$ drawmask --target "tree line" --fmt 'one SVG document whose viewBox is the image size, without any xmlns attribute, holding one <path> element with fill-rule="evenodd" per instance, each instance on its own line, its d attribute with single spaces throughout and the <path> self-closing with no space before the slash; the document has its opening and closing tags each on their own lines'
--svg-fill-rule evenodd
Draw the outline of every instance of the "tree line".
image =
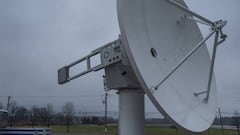
<svg viewBox="0 0 240 135">
<path fill-rule="evenodd" d="M 62 107 L 62 111 L 57 113 L 53 113 L 53 106 L 52 104 L 48 104 L 44 107 L 39 107 L 35 105 L 30 108 L 29 109 L 23 106 L 18 106 L 15 100 L 13 100 L 9 103 L 8 108 L 8 126 L 12 127 L 13 126 L 45 126 L 50 127 L 50 125 L 67 125 L 67 132 L 69 132 L 69 127 L 74 124 L 96 124 L 101 125 L 105 122 L 103 117 L 91 116 L 92 117 L 84 116 L 79 116 L 74 113 L 74 106 L 72 102 L 66 102 Z M 238 131 L 239 135 L 240 135 L 240 113 L 237 111 L 235 111 L 232 117 L 223 117 L 221 121 L 219 118 L 215 118 L 214 125 L 231 125 L 236 127 Z M 165 124 L 169 124 L 167 120 L 163 119 L 146 119 L 146 123 L 153 124 L 160 124 L 158 123 Z M 117 123 L 117 120 L 114 119 L 110 117 L 107 121 L 111 123 Z M 0 102 L 0 109 L 4 107 L 3 106 Z"/>
<path fill-rule="evenodd" d="M 67 126 L 67 130 L 65 131 L 69 132 L 69 127 L 74 124 L 100 124 L 100 125 L 104 123 L 103 120 L 105 118 L 101 117 L 92 116 L 90 117 L 81 117 L 76 114 L 74 110 L 74 104 L 71 102 L 66 102 L 62 107 L 62 111 L 57 113 L 53 113 L 53 105 L 49 103 L 44 107 L 39 107 L 35 105 L 30 108 L 27 108 L 23 106 L 18 106 L 15 100 L 11 100 L 7 108 L 8 112 L 8 125 L 9 127 L 16 126 L 31 126 L 33 127 L 38 126 L 42 126 L 49 127 L 52 125 L 65 125 Z M 0 109 L 4 107 L 3 106 L 0 102 Z"/>
</svg>

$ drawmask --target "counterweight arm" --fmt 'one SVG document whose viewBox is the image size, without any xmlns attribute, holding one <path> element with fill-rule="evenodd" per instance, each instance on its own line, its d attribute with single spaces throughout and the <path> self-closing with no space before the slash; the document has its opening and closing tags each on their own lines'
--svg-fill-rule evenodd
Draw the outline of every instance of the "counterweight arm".
<svg viewBox="0 0 240 135">
<path fill-rule="evenodd" d="M 59 84 L 63 84 L 68 82 L 81 76 L 91 72 L 100 70 L 107 66 L 115 63 L 120 61 L 122 58 L 122 56 L 120 46 L 120 40 L 116 40 L 114 41 L 109 43 L 93 51 L 88 55 L 70 64 L 63 67 L 58 70 L 58 82 Z M 69 71 L 70 73 L 71 68 L 80 64 L 86 64 L 86 68 L 87 67 L 84 71 L 80 72 L 75 75 L 70 76 Z M 100 64 L 93 66 L 91 64 L 91 58 L 95 57 L 100 54 L 101 60 Z"/>
</svg>

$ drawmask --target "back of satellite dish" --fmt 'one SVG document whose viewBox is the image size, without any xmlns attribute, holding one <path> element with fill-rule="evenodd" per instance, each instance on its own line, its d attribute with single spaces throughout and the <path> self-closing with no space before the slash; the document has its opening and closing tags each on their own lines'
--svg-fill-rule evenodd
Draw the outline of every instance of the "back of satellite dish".
<svg viewBox="0 0 240 135">
<path fill-rule="evenodd" d="M 226 40 L 226 36 L 221 29 L 226 25 L 226 21 L 219 21 L 213 22 L 188 9 L 185 3 L 181 0 L 174 1 L 170 0 L 118 0 L 117 3 L 119 23 L 121 33 L 119 39 L 109 43 L 93 51 L 88 55 L 58 70 L 58 83 L 62 84 L 86 74 L 90 72 L 105 69 L 106 79 L 106 86 L 110 89 L 118 90 L 119 96 L 119 135 L 143 135 L 144 131 L 144 94 L 146 93 L 157 109 L 174 125 L 190 133 L 200 133 L 208 129 L 211 125 L 215 117 L 216 111 L 216 91 L 215 80 L 213 72 L 217 46 Z M 73 76 L 69 76 L 69 72 L 70 68 L 86 60 L 86 70 Z M 210 59 L 205 42 L 214 35 L 214 40 L 212 58 Z M 199 29 L 197 23 L 203 24 L 211 28 L 206 37 L 202 37 Z M 99 65 L 93 67 L 90 63 L 92 58 L 100 53 L 101 61 Z"/>
</svg>

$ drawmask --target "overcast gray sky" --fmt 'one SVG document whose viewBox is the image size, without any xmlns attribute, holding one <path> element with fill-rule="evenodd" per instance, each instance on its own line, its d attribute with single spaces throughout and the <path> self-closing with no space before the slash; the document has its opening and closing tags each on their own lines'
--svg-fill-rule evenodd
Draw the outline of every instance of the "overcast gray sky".
<svg viewBox="0 0 240 135">
<path fill-rule="evenodd" d="M 48 103 L 52 103 L 56 111 L 59 111 L 61 107 L 65 102 L 70 101 L 74 103 L 76 111 L 103 111 L 102 101 L 104 93 L 102 79 L 103 71 L 92 73 L 77 79 L 65 85 L 57 85 L 57 69 L 76 60 L 92 51 L 92 50 L 118 38 L 120 33 L 118 25 L 116 6 L 116 0 L 20 0 L 0 0 L 0 61 L 1 65 L 0 70 L 0 102 L 6 105 L 7 96 L 11 96 L 16 101 L 18 105 L 24 105 L 29 107 L 33 105 L 44 106 Z M 218 91 L 219 106 L 226 112 L 233 112 L 240 109 L 240 60 L 240 48 L 239 44 L 240 40 L 239 32 L 240 16 L 239 18 L 240 8 L 240 0 L 186 0 L 186 2 L 191 9 L 212 20 L 224 19 L 228 20 L 228 24 L 224 30 L 228 34 L 228 38 L 226 42 L 218 48 L 215 71 Z M 109 110 L 114 111 L 118 111 L 118 98 L 113 90 L 109 99 Z M 146 97 L 146 112 L 156 112 L 156 110 Z M 206 29 L 202 29 L 203 35 L 207 33 Z"/>
</svg>

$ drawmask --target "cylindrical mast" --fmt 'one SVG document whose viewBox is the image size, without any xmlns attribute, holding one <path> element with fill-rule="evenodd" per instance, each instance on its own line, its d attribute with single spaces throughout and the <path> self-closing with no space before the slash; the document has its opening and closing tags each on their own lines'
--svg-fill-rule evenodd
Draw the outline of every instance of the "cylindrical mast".
<svg viewBox="0 0 240 135">
<path fill-rule="evenodd" d="M 144 92 L 139 90 L 119 90 L 119 123 L 118 127 L 119 131 L 119 135 L 143 135 L 144 133 L 144 122 L 145 118 L 144 117 Z"/>
</svg>

